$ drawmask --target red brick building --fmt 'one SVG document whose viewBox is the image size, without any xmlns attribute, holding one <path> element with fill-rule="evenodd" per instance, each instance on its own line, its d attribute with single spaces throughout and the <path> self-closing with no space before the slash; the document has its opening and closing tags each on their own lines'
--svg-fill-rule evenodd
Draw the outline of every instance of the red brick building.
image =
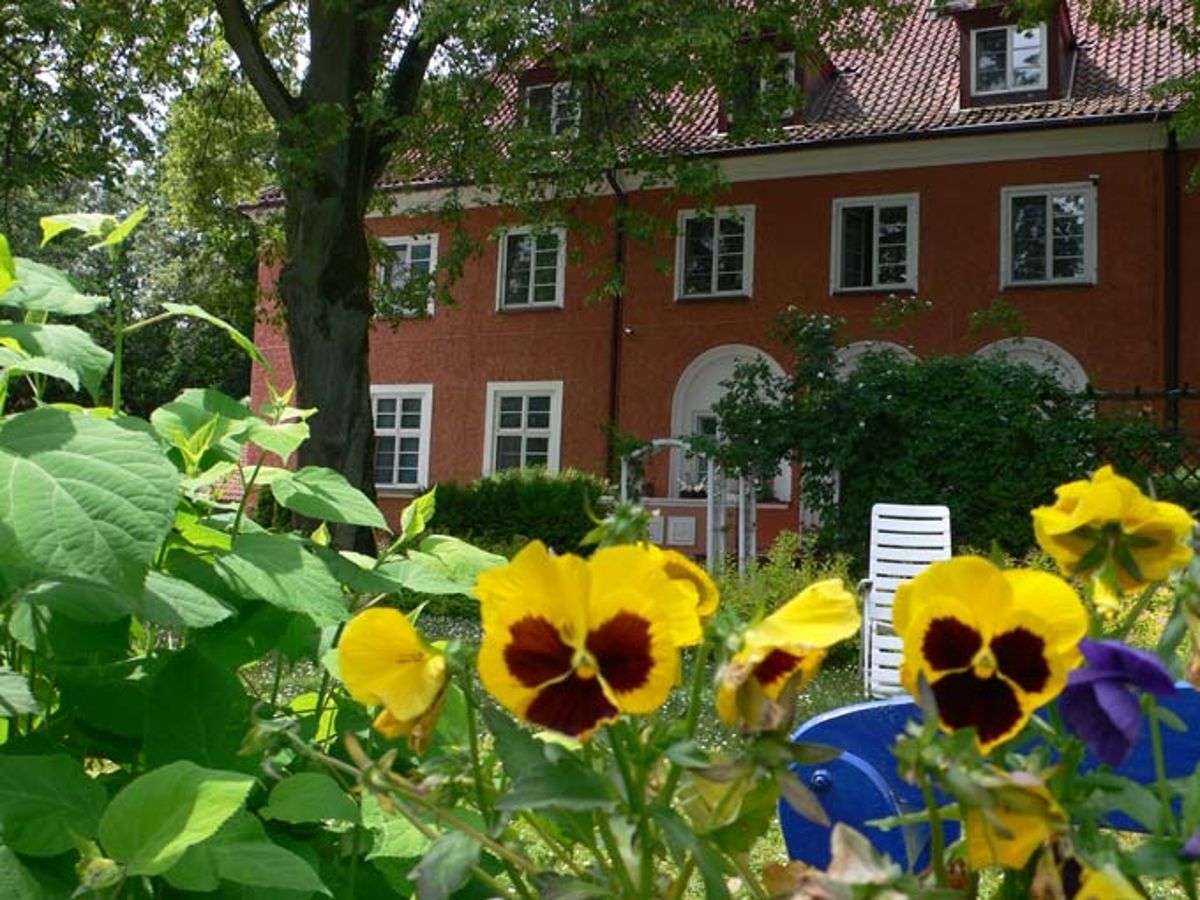
<svg viewBox="0 0 1200 900">
<path fill-rule="evenodd" d="M 1176 136 L 1172 115 L 1178 103 L 1151 90 L 1191 66 L 1164 30 L 1149 25 L 1105 36 L 1068 0 L 1050 21 L 1026 29 L 1003 18 L 1003 8 L 959 8 L 941 16 L 921 10 L 878 52 L 835 52 L 822 67 L 796 66 L 793 54 L 780 53 L 780 76 L 794 81 L 806 97 L 784 127 L 785 140 L 766 146 L 730 146 L 722 104 L 714 91 L 705 120 L 679 140 L 718 161 L 728 187 L 713 218 L 682 205 L 673 210 L 677 234 L 650 247 L 629 244 L 623 301 L 584 302 L 595 289 L 593 256 L 612 253 L 610 242 L 588 243 L 564 229 L 536 235 L 516 226 L 500 233 L 451 290 L 458 304 L 375 328 L 371 349 L 379 491 L 384 509 L 396 509 L 418 487 L 444 479 L 469 480 L 515 464 L 602 470 L 607 456 L 603 422 L 647 438 L 684 435 L 711 426 L 711 404 L 736 359 L 755 353 L 783 363 L 784 350 L 767 339 L 768 323 L 788 303 L 846 319 L 846 364 L 877 338 L 870 321 L 885 297 L 913 293 L 934 305 L 890 338 L 915 355 L 1002 352 L 1051 368 L 1075 388 L 1164 390 L 1200 380 L 1200 197 L 1184 188 L 1200 160 L 1200 141 Z M 385 278 L 435 266 L 442 227 L 435 218 L 405 213 L 430 199 L 429 189 L 393 192 L 392 211 L 367 221 L 395 254 Z M 703 501 L 677 498 L 691 465 L 679 456 L 652 465 L 647 480 L 671 512 L 676 543 L 703 536 Z M 968 315 L 999 298 L 1019 310 L 1029 337 L 1015 344 L 969 333 Z M 554 130 L 570 115 L 565 86 L 549 83 L 524 86 L 526 109 Z M 761 531 L 798 526 L 801 512 L 794 479 L 785 471 L 775 486 L 780 502 L 759 509 Z M 256 339 L 287 378 L 287 348 L 278 334 L 261 325 Z M 480 205 L 469 224 L 481 237 L 510 221 L 504 210 Z M 600 197 L 586 213 L 597 229 L 611 228 L 612 200 Z M 659 211 L 663 196 L 646 190 L 631 195 L 631 203 Z M 1142 0 L 1142 7 L 1181 12 L 1183 0 Z M 255 373 L 255 396 L 266 394 L 261 373 Z"/>
</svg>

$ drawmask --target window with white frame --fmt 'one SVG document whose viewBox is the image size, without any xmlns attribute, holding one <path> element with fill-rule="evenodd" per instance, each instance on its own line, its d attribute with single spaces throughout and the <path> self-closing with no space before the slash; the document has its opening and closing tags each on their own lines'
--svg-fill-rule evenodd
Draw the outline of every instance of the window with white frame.
<svg viewBox="0 0 1200 900">
<path fill-rule="evenodd" d="M 570 81 L 527 86 L 525 92 L 526 126 L 541 134 L 548 134 L 555 137 L 571 133 L 577 129 L 580 116 L 580 108 L 576 89 Z"/>
<path fill-rule="evenodd" d="M 1002 265 L 1001 286 L 1033 284 L 1095 283 L 1097 275 L 1096 218 L 1096 188 L 1090 183 L 1003 188 L 1001 202 Z"/>
<path fill-rule="evenodd" d="M 379 289 L 376 306 L 381 314 L 402 317 L 413 317 L 433 314 L 432 279 L 437 266 L 438 234 L 423 234 L 380 238 L 382 246 L 376 271 Z M 423 308 L 418 297 L 410 297 L 407 292 L 410 285 L 429 295 Z"/>
<path fill-rule="evenodd" d="M 562 381 L 542 381 L 538 382 L 489 382 L 486 407 L 487 428 L 483 470 L 485 475 L 515 468 L 544 467 L 552 473 L 558 472 L 562 416 Z"/>
<path fill-rule="evenodd" d="M 690 210 L 680 211 L 677 228 L 676 263 L 676 299 L 697 297 L 748 296 L 752 293 L 754 236 L 754 206 L 717 208 L 712 213 Z"/>
<path fill-rule="evenodd" d="M 917 289 L 917 273 L 919 217 L 919 203 L 916 194 L 878 197 L 835 199 L 833 205 L 831 287 L 832 291 Z"/>
<path fill-rule="evenodd" d="M 428 384 L 412 385 L 372 385 L 371 392 L 374 421 L 375 447 L 374 464 L 376 487 L 409 490 L 428 485 L 429 457 L 433 386 Z"/>
<path fill-rule="evenodd" d="M 535 233 L 531 228 L 509 230 L 501 237 L 498 279 L 498 308 L 513 309 L 544 307 L 559 307 L 563 306 L 565 263 L 565 229 L 557 228 Z"/>
<path fill-rule="evenodd" d="M 1046 52 L 1046 26 L 1042 24 L 1028 29 L 1013 25 L 975 30 L 971 36 L 972 58 L 971 62 L 972 94 L 981 95 L 1020 91 L 1042 90 L 1047 87 Z"/>
<path fill-rule="evenodd" d="M 760 79 L 759 88 L 760 97 L 794 96 L 795 90 L 795 51 L 784 51 L 778 53 L 775 59 L 769 66 L 769 71 Z M 779 114 L 781 119 L 791 119 L 794 115 L 796 109 L 789 103 Z"/>
</svg>

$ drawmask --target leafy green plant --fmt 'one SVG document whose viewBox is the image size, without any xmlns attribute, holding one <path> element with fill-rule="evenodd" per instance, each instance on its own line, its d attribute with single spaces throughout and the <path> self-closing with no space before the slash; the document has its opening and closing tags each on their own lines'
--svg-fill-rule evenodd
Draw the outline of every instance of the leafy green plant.
<svg viewBox="0 0 1200 900">
<path fill-rule="evenodd" d="M 592 517 L 600 513 L 602 498 L 611 495 L 611 487 L 604 481 L 588 473 L 570 469 L 553 476 L 543 471 L 522 469 L 502 472 L 464 486 L 451 482 L 438 485 L 437 515 L 433 525 L 435 530 L 458 536 L 510 557 L 526 540 L 537 539 L 561 551 L 576 550 L 595 523 Z"/>
</svg>

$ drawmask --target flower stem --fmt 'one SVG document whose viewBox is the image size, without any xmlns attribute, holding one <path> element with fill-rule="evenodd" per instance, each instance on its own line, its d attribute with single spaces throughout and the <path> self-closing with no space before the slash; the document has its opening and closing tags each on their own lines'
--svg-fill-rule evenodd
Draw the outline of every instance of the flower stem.
<svg viewBox="0 0 1200 900">
<path fill-rule="evenodd" d="M 945 846 L 943 828 L 932 783 L 928 773 L 925 769 L 919 768 L 917 774 L 918 782 L 928 811 L 931 836 L 930 850 L 931 864 L 934 872 L 936 884 L 940 889 L 948 886 L 948 878 L 944 856 Z"/>
<path fill-rule="evenodd" d="M 1164 751 L 1156 699 L 1150 694 L 1145 694 L 1146 708 L 1150 731 L 1154 764 L 1156 788 L 1162 808 L 1158 825 L 1155 830 L 1156 836 L 1168 833 L 1168 823 L 1173 817 L 1169 788 L 1166 772 Z"/>
<path fill-rule="evenodd" d="M 605 814 L 597 812 L 594 817 L 603 842 L 606 848 L 618 879 L 622 886 L 622 890 L 619 896 L 635 897 L 639 895 L 628 871 L 616 840 Z"/>
<path fill-rule="evenodd" d="M 684 721 L 684 739 L 688 740 L 694 736 L 699 716 L 702 694 L 710 648 L 708 642 L 704 640 L 698 648 L 694 659 L 686 713 Z M 677 763 L 672 762 L 661 795 L 663 805 L 669 807 L 679 783 L 683 770 Z"/>
<path fill-rule="evenodd" d="M 628 745 L 637 750 L 640 746 L 627 721 L 621 720 L 605 728 L 624 787 L 630 810 L 636 816 L 639 851 L 639 897 L 650 897 L 654 871 L 650 833 L 650 828 L 644 783 L 636 778 L 627 753 Z"/>
</svg>

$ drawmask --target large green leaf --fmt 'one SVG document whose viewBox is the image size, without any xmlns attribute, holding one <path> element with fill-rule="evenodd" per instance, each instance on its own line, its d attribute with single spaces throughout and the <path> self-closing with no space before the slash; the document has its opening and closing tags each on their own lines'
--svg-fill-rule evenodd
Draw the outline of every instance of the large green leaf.
<svg viewBox="0 0 1200 900">
<path fill-rule="evenodd" d="M 452 831 L 443 834 L 434 842 L 410 876 L 417 882 L 417 895 L 424 900 L 445 900 L 466 881 L 470 868 L 478 862 L 480 857 L 480 845 L 473 839 L 459 832 Z"/>
<path fill-rule="evenodd" d="M 86 725 L 95 737 L 103 736 L 111 741 L 124 743 L 128 754 L 140 754 L 146 719 L 147 697 L 150 679 L 147 675 L 147 664 L 144 659 L 121 659 L 104 665 L 57 666 L 56 683 L 60 701 L 59 712 L 68 715 L 78 724 Z"/>
<path fill-rule="evenodd" d="M 241 808 L 254 783 L 251 777 L 240 773 L 202 768 L 189 761 L 178 761 L 140 776 L 118 793 L 104 812 L 99 824 L 99 837 L 106 854 L 125 864 L 130 875 L 158 875 L 170 869 L 190 847 L 210 837 Z"/>
<path fill-rule="evenodd" d="M 401 537 L 404 542 L 409 542 L 416 539 L 426 529 L 436 510 L 436 486 L 425 493 L 413 499 L 403 510 L 401 518 Z"/>
<path fill-rule="evenodd" d="M 93 838 L 108 798 L 103 786 L 88 776 L 79 761 L 65 755 L 48 756 L 0 756 L 0 826 L 4 844 L 19 853 L 34 856 L 54 856 L 74 848 L 76 837 Z"/>
<path fill-rule="evenodd" d="M 81 622 L 104 623 L 132 615 L 146 622 L 174 627 L 205 628 L 233 615 L 233 610 L 194 584 L 151 570 L 142 589 L 134 591 L 111 589 L 80 579 L 52 580 L 39 582 L 20 593 L 21 599 L 44 606 L 55 612 Z"/>
<path fill-rule="evenodd" d="M 124 242 L 146 216 L 149 210 L 148 206 L 141 206 L 104 235 L 102 240 L 92 245 L 89 249 L 98 249 L 103 247 L 114 246 Z"/>
<path fill-rule="evenodd" d="M 25 675 L 0 666 L 0 718 L 10 718 L 17 715 L 26 714 L 36 714 L 41 712 L 40 707 L 32 693 L 29 684 Z"/>
<path fill-rule="evenodd" d="M 306 614 L 319 627 L 337 624 L 348 619 L 347 605 L 340 585 L 323 562 L 310 551 L 302 539 L 291 535 L 261 534 L 238 534 L 233 541 L 233 552 L 217 557 L 216 567 L 245 595 L 257 598 L 287 610 Z"/>
<path fill-rule="evenodd" d="M 369 794 L 364 796 L 362 803 L 362 823 L 373 835 L 373 843 L 366 859 L 387 858 L 409 859 L 422 857 L 430 847 L 431 841 L 405 816 L 383 810 L 375 796 Z"/>
<path fill-rule="evenodd" d="M 174 867 L 165 873 L 165 880 L 174 887 L 194 891 L 213 891 L 221 880 L 256 888 L 331 893 L 305 860 L 271 841 L 260 822 L 250 813 L 238 812 L 225 823 L 216 834 L 207 840 L 190 848 Z"/>
<path fill-rule="evenodd" d="M 402 584 L 410 591 L 429 594 L 471 594 L 478 576 L 481 572 L 506 564 L 507 560 L 502 556 L 485 551 L 452 536 L 433 535 L 421 541 L 417 549 L 409 551 L 406 558 L 386 561 L 376 568 L 375 572 L 381 576 Z"/>
<path fill-rule="evenodd" d="M 256 446 L 276 455 L 286 462 L 293 452 L 308 439 L 310 432 L 308 424 L 302 421 L 272 423 L 259 419 L 253 419 L 247 433 L 247 439 Z"/>
<path fill-rule="evenodd" d="M 334 522 L 362 525 L 387 530 L 387 524 L 383 514 L 373 502 L 337 471 L 323 467 L 309 466 L 276 477 L 270 484 L 270 489 L 280 505 L 311 518 Z"/>
<path fill-rule="evenodd" d="M 538 810 L 543 809 L 585 811 L 614 809 L 617 802 L 611 783 L 574 757 L 563 755 L 556 761 L 526 771 L 515 777 L 511 789 L 498 799 L 497 808 L 504 810 Z"/>
<path fill-rule="evenodd" d="M 4 235 L 0 233 L 0 295 L 2 295 L 12 287 L 16 280 L 16 270 L 15 261 L 11 254 L 9 243 Z"/>
<path fill-rule="evenodd" d="M 331 776 L 320 773 L 301 772 L 284 779 L 271 790 L 267 806 L 259 811 L 263 819 L 273 819 L 294 824 L 320 822 L 326 820 L 356 822 L 360 819 L 358 806 Z"/>
<path fill-rule="evenodd" d="M 116 216 L 106 213 L 63 213 L 44 216 L 39 220 L 43 235 L 41 246 L 44 246 L 59 235 L 74 230 L 80 231 L 85 237 L 100 237 L 106 227 L 110 228 L 116 225 Z"/>
<path fill-rule="evenodd" d="M 148 695 L 144 750 L 148 766 L 161 765 L 173 760 L 184 759 L 215 768 L 253 769 L 258 765 L 255 759 L 237 754 L 250 724 L 251 700 L 237 676 L 209 659 L 192 646 L 173 656 L 154 679 Z"/>
<path fill-rule="evenodd" d="M 101 385 L 112 363 L 112 354 L 97 344 L 88 333 L 74 326 L 53 324 L 36 324 L 20 322 L 0 322 L 0 337 L 14 338 L 29 355 L 49 358 L 61 363 L 76 373 L 79 381 L 94 399 L 98 398 Z"/>
<path fill-rule="evenodd" d="M 20 353 L 0 344 L 0 367 L 9 378 L 30 374 L 38 374 L 45 375 L 65 381 L 76 391 L 80 387 L 78 374 L 66 363 L 43 356 L 33 356 Z"/>
<path fill-rule="evenodd" d="M 43 578 L 77 577 L 123 590 L 140 592 L 148 566 L 172 524 L 178 492 L 178 473 L 151 436 L 112 421 L 50 408 L 43 408 L 14 416 L 0 426 L 0 562 L 10 589 Z"/>
<path fill-rule="evenodd" d="M 218 317 L 198 306 L 191 304 L 163 303 L 163 308 L 174 315 L 190 317 L 204 321 L 217 327 L 226 332 L 230 339 L 250 356 L 252 360 L 270 372 L 271 368 L 270 363 L 252 341 L 233 326 Z"/>
<path fill-rule="evenodd" d="M 0 845 L 0 896 L 8 900 L 50 900 L 50 895 L 45 892 L 34 876 L 10 848 Z"/>
<path fill-rule="evenodd" d="M 165 440 L 199 460 L 210 447 L 216 450 L 220 459 L 235 461 L 239 458 L 242 437 L 255 420 L 251 411 L 243 404 L 219 391 L 211 389 L 186 389 L 174 400 L 152 411 L 150 420 L 154 428 Z"/>
<path fill-rule="evenodd" d="M 85 294 L 79 291 L 65 274 L 54 268 L 28 259 L 18 257 L 15 261 L 16 283 L 10 290 L 0 293 L 0 305 L 20 307 L 26 311 L 44 312 L 71 316 L 88 315 L 110 302 L 108 297 Z"/>
</svg>

